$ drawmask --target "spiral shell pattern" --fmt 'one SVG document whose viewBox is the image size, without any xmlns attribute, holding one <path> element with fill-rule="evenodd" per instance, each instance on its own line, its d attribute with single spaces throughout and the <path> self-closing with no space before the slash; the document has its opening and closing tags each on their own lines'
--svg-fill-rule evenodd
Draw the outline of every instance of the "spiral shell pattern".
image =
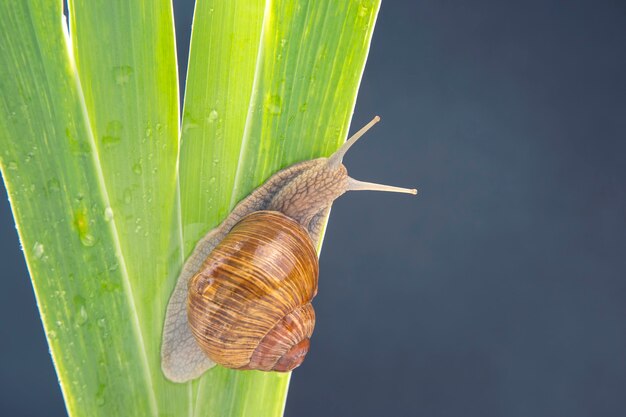
<svg viewBox="0 0 626 417">
<path fill-rule="evenodd" d="M 306 230 L 294 220 L 278 212 L 270 211 L 259 211 L 242 218 L 208 256 L 200 270 L 190 281 L 187 308 L 190 327 L 197 342 L 213 361 L 228 368 L 289 371 L 300 365 L 309 349 L 309 342 L 315 323 L 315 316 L 311 301 L 317 292 L 319 267 L 316 251 Z"/>
</svg>

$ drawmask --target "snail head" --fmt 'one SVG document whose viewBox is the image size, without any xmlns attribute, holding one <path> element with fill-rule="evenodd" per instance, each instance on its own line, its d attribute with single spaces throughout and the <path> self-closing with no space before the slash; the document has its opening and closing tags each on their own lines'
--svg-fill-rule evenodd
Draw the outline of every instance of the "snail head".
<svg viewBox="0 0 626 417">
<path fill-rule="evenodd" d="M 310 162 L 311 166 L 300 174 L 295 176 L 273 200 L 281 204 L 271 208 L 282 212 L 304 225 L 308 225 L 312 218 L 329 207 L 332 202 L 347 191 L 358 190 L 369 190 L 417 194 L 417 190 L 367 182 L 356 180 L 348 176 L 347 170 L 342 161 L 349 148 L 374 125 L 381 120 L 377 115 L 367 124 L 347 140 L 337 151 L 327 158 L 319 158 Z"/>
</svg>

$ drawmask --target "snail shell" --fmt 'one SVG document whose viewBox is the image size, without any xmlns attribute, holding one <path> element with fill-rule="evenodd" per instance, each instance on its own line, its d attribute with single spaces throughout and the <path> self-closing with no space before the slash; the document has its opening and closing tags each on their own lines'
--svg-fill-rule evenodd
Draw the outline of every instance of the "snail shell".
<svg viewBox="0 0 626 417">
<path fill-rule="evenodd" d="M 187 310 L 191 330 L 199 345 L 213 361 L 229 368 L 289 371 L 301 364 L 309 348 L 309 342 L 315 323 L 315 315 L 311 302 L 317 291 L 319 268 L 317 254 L 307 231 L 294 220 L 279 212 L 271 211 L 257 211 L 243 218 L 228 234 L 207 257 L 200 271 L 190 280 Z"/>
</svg>

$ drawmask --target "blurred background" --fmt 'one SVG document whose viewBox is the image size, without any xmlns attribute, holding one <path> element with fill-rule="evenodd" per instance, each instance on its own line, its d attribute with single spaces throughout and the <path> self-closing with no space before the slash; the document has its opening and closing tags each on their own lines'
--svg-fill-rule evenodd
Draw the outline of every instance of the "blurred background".
<svg viewBox="0 0 626 417">
<path fill-rule="evenodd" d="M 354 178 L 419 188 L 419 196 L 353 192 L 335 202 L 322 252 L 319 293 L 315 303 L 318 320 L 307 361 L 293 373 L 285 416 L 520 416 L 623 416 L 626 408 L 626 40 L 626 3 L 620 0 L 497 0 L 383 0 L 352 124 L 352 132 L 378 113 L 383 119 L 344 160 Z M 4 189 L 0 187 L 0 259 L 3 288 L 0 292 L 1 375 L 0 410 L 11 416 L 66 415 Z M 193 0 L 175 0 L 175 7 L 181 77 L 185 75 Z"/>
</svg>

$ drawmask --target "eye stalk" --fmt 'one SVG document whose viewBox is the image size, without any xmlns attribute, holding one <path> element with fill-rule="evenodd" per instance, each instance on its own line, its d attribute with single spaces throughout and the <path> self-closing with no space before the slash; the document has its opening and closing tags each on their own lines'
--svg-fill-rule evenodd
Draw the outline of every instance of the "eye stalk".
<svg viewBox="0 0 626 417">
<path fill-rule="evenodd" d="M 381 120 L 379 116 L 375 116 L 372 120 L 363 127 L 347 140 L 341 147 L 341 148 L 328 158 L 327 163 L 328 167 L 332 169 L 338 169 L 345 155 L 352 145 L 377 123 Z M 416 195 L 417 194 L 417 190 L 386 185 L 361 181 L 348 177 L 348 181 L 346 191 L 366 190 L 404 193 Z"/>
<path fill-rule="evenodd" d="M 417 189 L 411 189 L 387 185 L 361 181 L 348 177 L 348 182 L 347 191 L 354 191 L 363 190 L 376 191 L 393 192 L 410 194 L 415 195 L 417 194 Z"/>
<path fill-rule="evenodd" d="M 375 116 L 373 119 L 354 134 L 332 155 L 328 159 L 327 164 L 332 168 L 337 168 L 341 164 L 343 159 L 345 155 L 352 145 L 370 129 L 381 120 L 379 116 Z"/>
</svg>

